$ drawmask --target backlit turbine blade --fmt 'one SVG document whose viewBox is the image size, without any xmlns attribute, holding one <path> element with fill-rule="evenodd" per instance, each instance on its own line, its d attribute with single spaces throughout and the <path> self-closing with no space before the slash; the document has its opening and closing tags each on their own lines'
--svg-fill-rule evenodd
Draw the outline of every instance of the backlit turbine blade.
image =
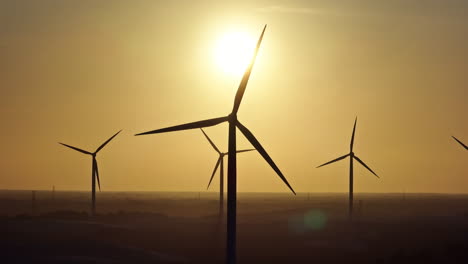
<svg viewBox="0 0 468 264">
<path fill-rule="evenodd" d="M 452 136 L 454 139 L 466 149 L 468 150 L 468 147 L 463 143 L 459 140 L 453 136 Z"/>
<path fill-rule="evenodd" d="M 253 151 L 256 149 L 247 149 L 243 150 L 239 150 L 235 152 L 237 153 L 239 153 Z"/>
<path fill-rule="evenodd" d="M 123 130 L 121 130 L 119 131 L 111 137 L 100 146 L 99 147 L 95 152 L 96 153 L 98 152 L 107 144 L 116 136 Z"/>
<path fill-rule="evenodd" d="M 221 118 L 217 118 L 199 121 L 180 125 L 165 128 L 146 132 L 134 135 L 137 136 L 141 135 L 154 134 L 168 132 L 184 130 L 199 128 L 213 126 L 226 121 L 228 120 L 228 117 L 219 117 Z"/>
<path fill-rule="evenodd" d="M 201 127 L 200 129 L 203 133 L 211 145 L 215 150 L 216 152 L 221 153 L 214 143 L 212 141 L 204 131 Z"/>
<path fill-rule="evenodd" d="M 94 166 L 95 170 L 95 174 L 97 181 L 99 189 L 99 191 L 101 191 L 100 182 L 99 174 L 98 165 L 96 159 L 93 159 Z"/>
<path fill-rule="evenodd" d="M 237 126 L 239 129 L 250 142 L 263 157 L 269 164 L 282 180 L 289 188 L 294 194 L 296 194 L 292 187 L 290 185 L 287 180 L 271 158 L 252 133 L 244 126 L 238 121 L 237 122 Z"/>
<path fill-rule="evenodd" d="M 252 70 L 259 50 L 266 28 L 266 24 L 258 40 L 256 48 L 253 56 L 246 70 L 238 88 L 235 98 L 234 105 L 232 112 L 233 113 L 237 113 L 241 102 Z"/>
<path fill-rule="evenodd" d="M 354 142 L 355 132 L 357 120 L 357 116 L 354 123 L 354 125 L 352 135 L 350 146 L 350 150 L 352 153 L 353 149 Z"/>
<path fill-rule="evenodd" d="M 89 154 L 91 155 L 93 154 L 89 152 L 75 147 L 62 143 L 59 142 L 59 144 L 63 145 L 70 148 L 83 153 L 85 154 Z"/>
<path fill-rule="evenodd" d="M 373 173 L 376 177 L 381 178 L 371 169 L 361 160 L 356 156 L 354 156 L 354 158 L 372 173 Z"/>
<path fill-rule="evenodd" d="M 209 188 L 209 187 L 213 179 L 218 167 L 219 167 L 219 166 L 221 162 L 222 157 L 219 157 L 219 158 L 216 164 L 210 179 L 209 183 L 207 187 L 208 190 Z"/>
<path fill-rule="evenodd" d="M 240 153 L 245 152 L 254 151 L 257 149 L 245 149 L 243 150 L 237 150 L 236 153 Z M 223 154 L 228 155 L 230 154 L 227 152 Z"/>
<path fill-rule="evenodd" d="M 324 166 L 328 164 L 330 164 L 343 159 L 349 156 L 349 154 L 347 154 L 338 158 L 325 163 L 315 168 L 318 168 Z"/>
</svg>

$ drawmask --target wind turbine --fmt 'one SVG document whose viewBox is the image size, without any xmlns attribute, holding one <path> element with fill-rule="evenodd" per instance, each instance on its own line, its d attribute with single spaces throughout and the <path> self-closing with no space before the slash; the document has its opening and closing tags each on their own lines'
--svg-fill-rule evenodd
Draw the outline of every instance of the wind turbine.
<svg viewBox="0 0 468 264">
<path fill-rule="evenodd" d="M 270 165 L 292 192 L 296 194 L 280 170 L 256 138 L 245 126 L 241 124 L 237 118 L 237 114 L 254 64 L 266 27 L 266 24 L 256 45 L 254 54 L 244 74 L 237 91 L 234 101 L 234 105 L 231 113 L 227 116 L 194 122 L 141 133 L 136 135 L 143 135 L 160 133 L 191 129 L 214 126 L 224 122 L 229 122 L 228 157 L 228 174 L 227 221 L 227 253 L 226 260 L 228 264 L 232 264 L 236 263 L 236 206 L 237 184 L 236 155 L 236 126 Z"/>
<path fill-rule="evenodd" d="M 378 178 L 380 177 L 371 169 L 360 159 L 354 154 L 353 149 L 354 139 L 356 127 L 357 120 L 357 116 L 354 123 L 350 146 L 350 151 L 349 153 L 345 155 L 328 162 L 325 163 L 317 167 L 318 168 L 335 162 L 346 158 L 349 156 L 350 158 L 349 184 L 349 216 L 350 220 L 352 218 L 353 206 L 353 162 L 354 158 L 357 161 L 366 168 L 373 174 Z"/>
<path fill-rule="evenodd" d="M 213 148 L 219 155 L 219 157 L 216 164 L 208 184 L 207 189 L 209 188 L 212 181 L 216 172 L 218 167 L 220 167 L 220 177 L 219 210 L 219 217 L 221 218 L 223 214 L 224 208 L 224 157 L 230 153 L 228 152 L 221 152 L 209 137 L 204 131 L 201 127 L 200 129 Z M 237 150 L 236 153 L 248 152 L 256 149 L 245 149 L 243 150 Z"/>
<path fill-rule="evenodd" d="M 89 152 L 78 148 L 73 146 L 68 145 L 63 143 L 58 142 L 60 144 L 77 151 L 92 156 L 92 195 L 91 214 L 94 216 L 96 212 L 95 207 L 95 183 L 96 179 L 97 179 L 99 190 L 101 190 L 100 183 L 98 167 L 96 158 L 96 154 L 107 144 L 116 136 L 123 130 L 120 130 L 101 145 L 97 148 L 95 152 Z"/>
<path fill-rule="evenodd" d="M 468 146 L 467 146 L 455 137 L 453 136 L 451 137 L 455 140 L 467 150 L 468 150 Z"/>
</svg>

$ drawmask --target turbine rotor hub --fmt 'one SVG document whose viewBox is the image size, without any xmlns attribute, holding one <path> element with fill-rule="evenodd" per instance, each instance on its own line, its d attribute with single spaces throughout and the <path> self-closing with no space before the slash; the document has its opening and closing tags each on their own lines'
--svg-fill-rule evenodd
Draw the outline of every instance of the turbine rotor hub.
<svg viewBox="0 0 468 264">
<path fill-rule="evenodd" d="M 228 115 L 228 122 L 233 122 L 237 121 L 237 115 L 236 113 L 232 113 Z"/>
</svg>

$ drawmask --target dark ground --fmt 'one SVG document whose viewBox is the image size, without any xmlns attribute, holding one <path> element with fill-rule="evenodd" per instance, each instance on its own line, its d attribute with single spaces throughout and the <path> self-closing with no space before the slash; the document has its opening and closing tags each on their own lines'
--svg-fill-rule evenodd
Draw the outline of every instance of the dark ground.
<svg viewBox="0 0 468 264">
<path fill-rule="evenodd" d="M 312 194 L 309 201 L 307 194 L 292 195 L 282 194 L 239 194 L 238 209 L 238 263 L 429 263 L 468 263 L 468 196 L 458 195 L 398 194 L 357 194 L 355 198 L 355 217 L 353 223 L 347 222 L 347 196 L 343 194 Z M 99 215 L 93 218 L 88 216 L 89 198 L 87 193 L 71 192 L 56 192 L 54 201 L 50 192 L 37 192 L 35 207 L 31 201 L 31 192 L 21 191 L 1 191 L 0 196 L 0 233 L 1 263 L 224 263 L 225 225 L 219 225 L 217 216 L 218 204 L 215 193 L 201 193 L 200 200 L 197 193 L 99 193 L 97 202 Z"/>
</svg>

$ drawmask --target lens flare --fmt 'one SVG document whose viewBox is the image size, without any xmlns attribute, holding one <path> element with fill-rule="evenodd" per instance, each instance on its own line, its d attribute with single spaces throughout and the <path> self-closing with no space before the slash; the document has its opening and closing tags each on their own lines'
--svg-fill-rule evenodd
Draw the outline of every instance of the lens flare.
<svg viewBox="0 0 468 264">
<path fill-rule="evenodd" d="M 304 215 L 304 225 L 305 225 L 307 229 L 316 230 L 324 229 L 327 219 L 326 215 L 322 212 L 317 210 L 312 210 L 310 211 Z"/>
<path fill-rule="evenodd" d="M 299 215 L 294 216 L 289 219 L 288 224 L 290 231 L 296 234 L 301 234 L 305 233 L 309 231 L 316 231 L 321 230 L 325 227 L 327 222 L 327 218 L 326 214 L 319 210 L 311 210 L 303 215 Z"/>
</svg>

